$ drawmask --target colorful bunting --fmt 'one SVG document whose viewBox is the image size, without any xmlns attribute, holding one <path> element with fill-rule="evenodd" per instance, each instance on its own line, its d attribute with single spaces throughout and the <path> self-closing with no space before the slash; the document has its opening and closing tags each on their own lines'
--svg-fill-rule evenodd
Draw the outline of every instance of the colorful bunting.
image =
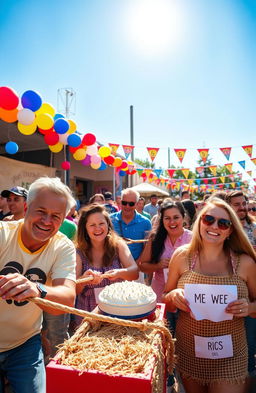
<svg viewBox="0 0 256 393">
<path fill-rule="evenodd" d="M 111 149 L 111 154 L 115 156 L 120 145 L 118 144 L 108 143 L 108 144 Z"/>
<path fill-rule="evenodd" d="M 187 169 L 184 169 L 182 168 L 181 170 L 185 178 L 187 179 L 189 175 L 189 171 L 191 170 Z"/>
<path fill-rule="evenodd" d="M 203 174 L 204 172 L 205 167 L 197 167 L 196 170 L 198 173 L 199 174 Z"/>
<path fill-rule="evenodd" d="M 183 160 L 187 149 L 174 149 L 175 152 L 180 162 L 182 163 Z"/>
<path fill-rule="evenodd" d="M 225 176 L 221 176 L 220 179 L 222 183 L 225 183 Z"/>
<path fill-rule="evenodd" d="M 238 161 L 238 163 L 243 167 L 241 168 L 245 169 L 245 160 L 241 160 L 243 161 Z"/>
<path fill-rule="evenodd" d="M 123 149 L 126 159 L 128 158 L 132 151 L 133 151 L 134 147 L 133 145 L 122 145 Z"/>
<path fill-rule="evenodd" d="M 207 160 L 209 149 L 197 149 L 200 155 L 200 156 L 204 163 L 207 161 Z"/>
<path fill-rule="evenodd" d="M 151 147 L 147 147 L 148 152 L 150 157 L 153 162 L 159 150 L 159 148 Z"/>
<path fill-rule="evenodd" d="M 252 157 L 252 149 L 253 145 L 246 145 L 242 146 L 242 147 L 246 153 L 247 153 L 250 158 Z"/>
<path fill-rule="evenodd" d="M 157 177 L 159 178 L 163 171 L 162 169 L 154 169 L 154 171 Z"/>
<path fill-rule="evenodd" d="M 252 158 L 251 160 L 256 166 L 256 158 Z"/>
<path fill-rule="evenodd" d="M 218 175 L 217 174 L 217 165 L 213 165 L 209 166 L 209 169 L 213 175 L 214 176 Z"/>
<path fill-rule="evenodd" d="M 233 163 L 227 163 L 229 164 L 224 164 L 226 168 L 229 172 L 229 173 L 233 173 L 232 172 Z"/>
<path fill-rule="evenodd" d="M 169 173 L 170 178 L 173 178 L 174 174 L 176 170 L 177 169 L 167 169 L 168 175 Z"/>
<path fill-rule="evenodd" d="M 220 148 L 221 152 L 222 152 L 228 161 L 230 158 L 231 151 L 231 147 L 222 147 L 224 148 Z"/>
<path fill-rule="evenodd" d="M 252 170 L 248 170 L 247 173 L 251 178 L 252 175 Z"/>
</svg>

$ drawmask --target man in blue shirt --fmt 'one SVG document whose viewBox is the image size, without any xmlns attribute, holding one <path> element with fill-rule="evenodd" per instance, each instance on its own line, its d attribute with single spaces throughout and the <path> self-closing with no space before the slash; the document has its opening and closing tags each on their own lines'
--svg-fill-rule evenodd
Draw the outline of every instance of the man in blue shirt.
<svg viewBox="0 0 256 393">
<path fill-rule="evenodd" d="M 121 211 L 114 213 L 110 215 L 115 231 L 122 237 L 126 239 L 132 239 L 137 240 L 145 238 L 151 229 L 151 224 L 150 220 L 144 217 L 136 211 L 136 205 L 138 201 L 140 196 L 138 192 L 131 189 L 132 188 L 128 188 L 123 190 L 121 194 Z M 137 260 L 142 252 L 143 247 L 143 243 L 134 243 L 129 245 L 129 247 L 134 259 Z"/>
</svg>

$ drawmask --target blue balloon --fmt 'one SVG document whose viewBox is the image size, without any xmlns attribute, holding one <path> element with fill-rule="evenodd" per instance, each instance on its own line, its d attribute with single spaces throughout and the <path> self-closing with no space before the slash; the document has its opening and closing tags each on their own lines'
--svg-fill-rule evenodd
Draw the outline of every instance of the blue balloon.
<svg viewBox="0 0 256 393">
<path fill-rule="evenodd" d="M 5 148 L 6 152 L 9 154 L 15 154 L 17 153 L 19 148 L 18 149 L 18 145 L 14 142 L 10 141 L 6 143 Z"/>
<path fill-rule="evenodd" d="M 78 147 L 81 143 L 81 138 L 78 134 L 74 133 L 70 135 L 69 135 L 67 139 L 68 145 L 72 147 Z"/>
<path fill-rule="evenodd" d="M 61 114 L 57 113 L 54 115 L 54 119 L 53 117 L 54 121 L 55 121 L 60 118 L 64 118 L 65 116 Z"/>
<path fill-rule="evenodd" d="M 107 168 L 107 164 L 106 166 L 105 161 L 104 163 L 102 160 L 101 165 L 98 169 L 99 170 L 105 170 Z"/>
<path fill-rule="evenodd" d="M 41 107 L 42 103 L 42 99 L 40 95 L 34 91 L 30 90 L 24 92 L 21 98 L 21 101 L 23 108 L 27 108 L 33 111 L 36 111 Z"/>
<path fill-rule="evenodd" d="M 125 176 L 126 174 L 126 172 L 121 170 L 119 172 L 119 176 Z"/>
<path fill-rule="evenodd" d="M 54 130 L 59 134 L 64 134 L 68 131 L 70 126 L 68 121 L 66 119 L 60 118 L 54 122 Z"/>
</svg>

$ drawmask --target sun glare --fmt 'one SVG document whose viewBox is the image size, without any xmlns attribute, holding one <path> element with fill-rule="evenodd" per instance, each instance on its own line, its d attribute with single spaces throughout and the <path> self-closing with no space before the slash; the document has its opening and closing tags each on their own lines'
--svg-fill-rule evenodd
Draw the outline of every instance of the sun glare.
<svg viewBox="0 0 256 393">
<path fill-rule="evenodd" d="M 128 39 L 134 48 L 142 54 L 142 55 L 151 57 L 166 54 L 176 48 L 181 41 L 182 35 L 182 26 L 183 24 L 181 10 L 177 1 L 175 0 L 138 0 L 133 1 L 126 13 L 126 32 Z"/>
</svg>

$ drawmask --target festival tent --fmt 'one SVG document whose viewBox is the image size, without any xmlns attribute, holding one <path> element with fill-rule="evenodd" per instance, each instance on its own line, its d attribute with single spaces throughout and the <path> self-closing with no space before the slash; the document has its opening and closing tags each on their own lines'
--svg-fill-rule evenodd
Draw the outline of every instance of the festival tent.
<svg viewBox="0 0 256 393">
<path fill-rule="evenodd" d="M 158 196 L 169 196 L 169 193 L 151 184 L 145 182 L 143 183 L 138 184 L 130 188 L 132 189 L 139 192 L 141 196 L 150 196 L 151 194 L 155 194 Z"/>
</svg>

